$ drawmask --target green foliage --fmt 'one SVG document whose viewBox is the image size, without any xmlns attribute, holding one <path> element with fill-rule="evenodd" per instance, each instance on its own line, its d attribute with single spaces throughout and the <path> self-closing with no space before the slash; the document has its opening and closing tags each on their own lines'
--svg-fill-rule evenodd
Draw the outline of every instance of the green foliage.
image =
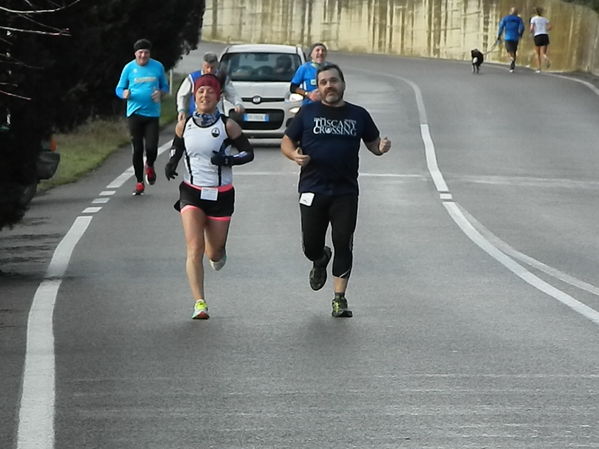
<svg viewBox="0 0 599 449">
<path fill-rule="evenodd" d="M 109 155 L 129 142 L 129 135 L 125 118 L 122 116 L 113 118 L 100 118 L 92 119 L 68 132 L 55 135 L 61 157 L 61 161 L 57 172 L 53 178 L 41 182 L 38 189 L 42 191 L 52 187 L 76 181 L 83 175 L 98 167 Z M 163 100 L 161 110 L 160 124 L 162 128 L 172 126 L 177 117 L 176 102 L 176 95 L 167 95 Z M 173 78 L 173 84 L 177 85 L 181 82 L 184 75 L 176 74 Z"/>
<path fill-rule="evenodd" d="M 184 52 L 197 46 L 206 0 L 80 0 L 37 0 L 31 3 L 20 0 L 2 0 L 0 24 L 14 31 L 0 30 L 0 125 L 11 123 L 2 137 L 4 143 L 0 148 L 0 229 L 19 220 L 24 210 L 19 206 L 15 213 L 13 193 L 19 189 L 15 185 L 29 184 L 35 176 L 33 168 L 42 137 L 50 131 L 66 131 L 88 121 L 90 117 L 114 117 L 124 114 L 124 103 L 115 96 L 115 87 L 123 66 L 133 58 L 133 41 L 143 37 L 153 41 L 152 57 L 162 62 L 167 70 L 173 67 Z M 27 11 L 49 10 L 53 12 L 33 13 Z"/>
</svg>

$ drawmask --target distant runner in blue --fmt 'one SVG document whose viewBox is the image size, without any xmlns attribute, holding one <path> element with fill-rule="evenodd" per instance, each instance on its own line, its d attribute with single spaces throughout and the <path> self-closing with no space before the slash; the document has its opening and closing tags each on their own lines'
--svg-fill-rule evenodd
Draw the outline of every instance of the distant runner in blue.
<svg viewBox="0 0 599 449">
<path fill-rule="evenodd" d="M 310 56 L 311 60 L 301 65 L 296 71 L 291 81 L 290 88 L 291 93 L 296 93 L 304 97 L 303 104 L 307 104 L 320 100 L 320 96 L 316 83 L 316 77 L 318 69 L 325 64 L 327 53 L 327 48 L 324 44 L 319 42 L 312 45 Z"/>
<path fill-rule="evenodd" d="M 131 139 L 133 154 L 133 164 L 136 180 L 134 195 L 141 195 L 145 189 L 143 176 L 144 172 L 144 139 L 146 159 L 145 170 L 147 182 L 151 185 L 155 183 L 156 177 L 154 166 L 157 155 L 159 132 L 159 119 L 161 111 L 161 95 L 169 93 L 169 87 L 164 68 L 161 62 L 150 58 L 151 42 L 146 39 L 140 39 L 134 43 L 134 51 L 135 59 L 126 64 L 123 69 L 115 91 L 118 97 L 127 100 L 127 109 L 126 113 Z"/>
<path fill-rule="evenodd" d="M 509 70 L 513 73 L 515 69 L 516 57 L 519 41 L 523 34 L 525 29 L 524 21 L 518 16 L 518 11 L 516 7 L 512 7 L 508 15 L 503 17 L 500 22 L 499 25 L 497 40 L 500 41 L 503 33 L 504 35 L 505 47 L 511 58 L 511 61 Z"/>
<path fill-rule="evenodd" d="M 370 152 L 378 156 L 388 153 L 392 144 L 386 137 L 381 140 L 379 131 L 367 109 L 344 101 L 345 83 L 343 73 L 337 65 L 328 64 L 319 68 L 316 78 L 320 101 L 304 105 L 290 124 L 281 142 L 281 152 L 301 167 L 298 190 L 304 255 L 314 263 L 309 276 L 310 285 L 313 290 L 320 290 L 326 284 L 328 263 L 333 256 L 334 297 L 332 304 L 332 316 L 337 317 L 353 317 L 345 296 L 353 261 L 353 236 L 357 221 L 359 152 L 362 141 Z M 325 245 L 325 239 L 330 222 L 334 254 L 330 247 Z"/>
</svg>

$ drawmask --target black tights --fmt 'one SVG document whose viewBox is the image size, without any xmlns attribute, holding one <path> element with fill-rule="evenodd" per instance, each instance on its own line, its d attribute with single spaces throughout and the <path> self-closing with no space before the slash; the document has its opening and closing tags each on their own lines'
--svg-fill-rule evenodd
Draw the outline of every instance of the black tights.
<svg viewBox="0 0 599 449">
<path fill-rule="evenodd" d="M 334 254 L 332 272 L 335 277 L 348 278 L 351 272 L 353 257 L 353 235 L 356 225 L 357 219 L 358 199 L 357 195 L 329 196 L 315 194 L 311 207 L 300 203 L 303 246 L 305 256 L 312 261 L 322 258 L 328 224 L 331 223 L 331 232 L 334 249 Z"/>
<path fill-rule="evenodd" d="M 144 160 L 143 161 L 144 149 L 144 139 L 145 141 L 145 147 L 146 161 L 148 165 L 153 167 L 155 161 L 157 157 L 158 142 L 159 136 L 159 117 L 150 117 L 134 114 L 128 117 L 128 122 L 131 139 L 132 149 L 133 153 L 132 158 L 133 165 L 137 182 L 143 182 Z"/>
</svg>

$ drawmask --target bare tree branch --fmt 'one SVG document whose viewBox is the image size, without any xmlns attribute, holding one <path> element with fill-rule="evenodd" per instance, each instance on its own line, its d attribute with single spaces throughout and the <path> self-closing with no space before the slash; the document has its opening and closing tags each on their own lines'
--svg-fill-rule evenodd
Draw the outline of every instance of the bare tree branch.
<svg viewBox="0 0 599 449">
<path fill-rule="evenodd" d="M 38 26 L 42 29 L 52 30 L 56 32 L 60 32 L 64 31 L 59 28 L 51 26 L 48 25 L 33 19 L 27 15 L 22 15 L 22 19 L 23 19 L 32 23 Z"/>
<path fill-rule="evenodd" d="M 0 90 L 0 94 L 25 100 L 31 100 L 31 98 L 8 92 L 4 91 L 5 90 Z"/>
<path fill-rule="evenodd" d="M 41 10 L 14 10 L 4 7 L 0 6 L 0 11 L 17 14 L 35 14 L 52 13 L 61 11 L 74 5 L 80 2 L 82 0 L 75 0 L 67 5 L 62 6 L 58 8 L 53 9 Z"/>
<path fill-rule="evenodd" d="M 19 29 L 10 27 L 0 26 L 0 30 L 1 29 L 18 33 L 23 33 L 38 34 L 52 36 L 71 36 L 69 28 L 62 30 L 57 31 L 59 32 L 50 32 L 35 30 L 31 30 Z"/>
</svg>

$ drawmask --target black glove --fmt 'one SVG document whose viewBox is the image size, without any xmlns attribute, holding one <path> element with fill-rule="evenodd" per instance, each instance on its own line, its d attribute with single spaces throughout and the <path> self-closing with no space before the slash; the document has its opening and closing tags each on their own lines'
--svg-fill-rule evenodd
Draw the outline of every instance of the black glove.
<svg viewBox="0 0 599 449">
<path fill-rule="evenodd" d="M 174 161 L 170 161 L 166 164 L 165 169 L 165 175 L 168 181 L 169 180 L 174 179 L 178 174 L 176 170 L 177 163 Z"/>
<path fill-rule="evenodd" d="M 211 158 L 211 163 L 218 166 L 231 166 L 232 164 L 232 157 L 226 155 L 222 152 L 213 151 L 213 154 Z"/>
</svg>

